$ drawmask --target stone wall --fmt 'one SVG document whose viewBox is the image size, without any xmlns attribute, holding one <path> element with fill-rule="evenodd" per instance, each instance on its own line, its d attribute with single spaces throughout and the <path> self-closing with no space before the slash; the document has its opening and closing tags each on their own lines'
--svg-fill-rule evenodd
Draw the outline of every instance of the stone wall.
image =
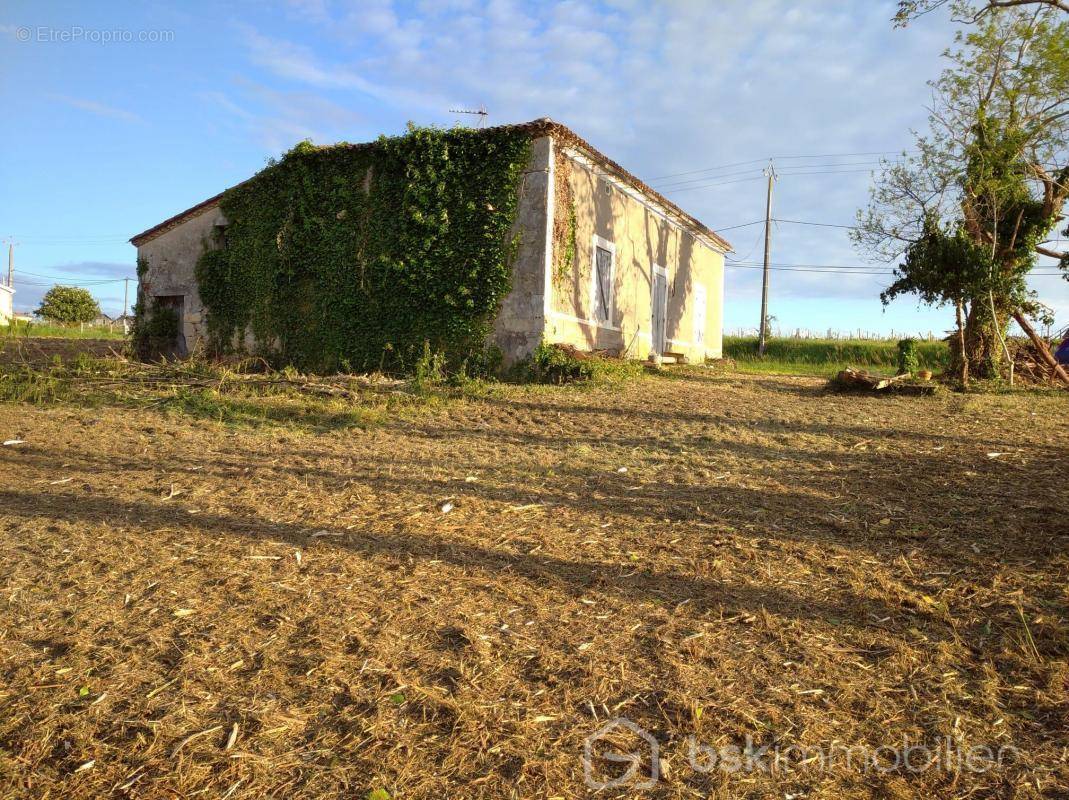
<svg viewBox="0 0 1069 800">
<path fill-rule="evenodd" d="M 553 142 L 549 136 L 532 140 L 530 162 L 521 184 L 517 216 L 512 232 L 521 236 L 513 264 L 511 291 L 502 302 L 492 335 L 493 343 L 501 349 L 506 365 L 511 364 L 531 354 L 541 340 L 545 322 L 545 276 L 547 267 L 547 212 Z"/>
<path fill-rule="evenodd" d="M 186 352 L 190 352 L 204 344 L 206 337 L 204 310 L 195 279 L 195 269 L 198 258 L 214 238 L 214 226 L 226 223 L 225 216 L 217 205 L 209 207 L 139 246 L 137 251 L 139 260 L 145 260 L 148 268 L 140 280 L 138 294 L 141 303 L 151 305 L 152 298 L 176 296 L 183 296 L 183 307 L 181 325 Z"/>
</svg>

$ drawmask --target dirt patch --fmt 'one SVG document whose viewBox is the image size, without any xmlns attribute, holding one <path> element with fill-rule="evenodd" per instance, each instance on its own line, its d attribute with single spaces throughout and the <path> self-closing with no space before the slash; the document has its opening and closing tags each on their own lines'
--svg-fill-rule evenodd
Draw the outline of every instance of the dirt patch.
<svg viewBox="0 0 1069 800">
<path fill-rule="evenodd" d="M 584 739 L 612 718 L 625 717 L 656 737 L 665 769 L 653 788 L 606 790 L 601 797 L 1050 797 L 1069 790 L 1064 744 L 1069 727 L 1067 422 L 1063 398 L 1046 395 L 846 398 L 823 393 L 820 379 L 743 376 L 694 369 L 608 388 L 506 387 L 361 430 L 231 426 L 150 408 L 0 406 L 0 436 L 25 442 L 0 448 L 0 609 L 0 795 L 15 797 L 362 797 L 380 788 L 394 798 L 588 798 L 582 763 Z M 759 748 L 934 746 L 947 739 L 960 748 L 1013 746 L 1012 757 L 989 769 L 865 770 L 842 761 L 790 763 L 764 773 Z M 688 764 L 689 736 L 710 747 L 752 746 L 752 769 L 697 771 Z M 623 768 L 599 761 L 595 777 Z"/>
<path fill-rule="evenodd" d="M 45 337 L 0 337 L 0 364 L 20 364 L 24 363 L 36 365 L 49 363 L 57 356 L 66 361 L 74 360 L 79 354 L 85 354 L 91 357 L 106 357 L 116 353 L 122 353 L 127 345 L 122 340 L 110 339 L 72 339 Z"/>
</svg>

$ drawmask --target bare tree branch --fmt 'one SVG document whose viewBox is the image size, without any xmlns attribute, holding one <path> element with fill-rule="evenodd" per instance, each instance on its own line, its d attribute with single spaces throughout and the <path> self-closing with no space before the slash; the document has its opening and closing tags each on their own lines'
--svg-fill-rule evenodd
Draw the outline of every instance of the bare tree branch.
<svg viewBox="0 0 1069 800">
<path fill-rule="evenodd" d="M 1061 253 L 1042 246 L 1036 246 L 1035 250 L 1039 254 L 1060 260 L 1064 259 L 1069 256 L 1069 252 Z"/>
</svg>

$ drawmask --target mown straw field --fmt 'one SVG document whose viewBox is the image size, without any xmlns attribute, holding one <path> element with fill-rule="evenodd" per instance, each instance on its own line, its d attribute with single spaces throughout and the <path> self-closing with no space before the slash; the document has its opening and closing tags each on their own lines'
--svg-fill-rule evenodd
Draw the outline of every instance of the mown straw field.
<svg viewBox="0 0 1069 800">
<path fill-rule="evenodd" d="M 1069 502 L 1064 486 L 1069 437 L 1064 398 L 1051 394 L 869 398 L 829 395 L 818 379 L 740 375 L 693 368 L 604 388 L 506 386 L 432 404 L 414 402 L 323 424 L 319 414 L 209 419 L 187 404 L 43 401 L 0 404 L 0 475 L 0 798 L 23 798 L 578 798 L 596 796 L 583 779 L 584 740 L 612 718 L 627 718 L 657 739 L 660 778 L 652 787 L 605 789 L 599 797 L 760 798 L 1058 797 L 1069 793 Z M 884 762 L 905 745 L 945 742 L 1009 753 L 1000 763 L 885 769 L 788 756 L 768 770 L 760 748 L 883 748 Z M 742 768 L 695 769 L 690 736 L 709 748 L 735 746 L 757 752 Z M 611 778 L 626 766 L 599 757 L 593 777 Z M 611 745 L 623 753 L 636 742 L 621 735 Z"/>
</svg>

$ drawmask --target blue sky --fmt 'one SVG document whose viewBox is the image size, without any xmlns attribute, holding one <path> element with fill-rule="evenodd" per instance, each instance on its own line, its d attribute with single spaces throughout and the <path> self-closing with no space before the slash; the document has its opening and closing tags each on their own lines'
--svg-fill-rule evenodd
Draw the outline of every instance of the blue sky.
<svg viewBox="0 0 1069 800">
<path fill-rule="evenodd" d="M 911 146 L 910 129 L 925 126 L 927 86 L 954 31 L 945 15 L 933 14 L 903 31 L 891 29 L 894 2 L 694 1 L 516 2 L 509 0 L 214 2 L 61 3 L 8 1 L 0 12 L 0 96 L 5 114 L 0 136 L 0 236 L 16 240 L 16 308 L 32 308 L 53 280 L 88 284 L 108 312 L 122 308 L 123 277 L 133 277 L 135 254 L 128 237 L 246 177 L 301 139 L 362 141 L 402 130 L 406 121 L 450 125 L 459 119 L 449 108 L 486 106 L 490 125 L 549 116 L 565 123 L 715 229 L 743 225 L 764 217 L 763 158 L 772 157 L 783 176 L 776 185 L 773 215 L 784 219 L 849 225 L 866 198 L 874 161 Z M 859 267 L 854 273 L 773 271 L 770 309 L 783 329 L 941 332 L 952 323 L 950 311 L 923 309 L 907 298 L 883 309 L 877 295 L 888 279 L 853 250 L 843 228 L 778 223 L 773 236 L 773 263 Z M 726 231 L 736 250 L 726 275 L 725 328 L 754 327 L 759 314 L 761 225 Z M 1064 325 L 1069 321 L 1069 284 L 1060 278 L 1036 277 L 1033 283 Z"/>
</svg>

